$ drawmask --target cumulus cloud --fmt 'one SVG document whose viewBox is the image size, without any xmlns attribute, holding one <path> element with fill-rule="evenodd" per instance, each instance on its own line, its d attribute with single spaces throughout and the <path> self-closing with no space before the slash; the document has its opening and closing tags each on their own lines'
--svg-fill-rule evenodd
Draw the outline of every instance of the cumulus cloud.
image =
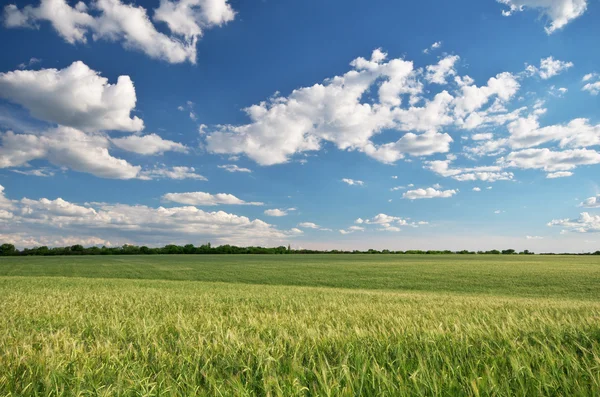
<svg viewBox="0 0 600 397">
<path fill-rule="evenodd" d="M 509 16 L 516 12 L 520 12 L 527 8 L 538 9 L 543 15 L 549 19 L 550 25 L 545 27 L 546 34 L 551 34 L 567 25 L 568 23 L 584 14 L 587 8 L 587 0 L 497 0 L 498 2 L 508 6 L 508 10 L 503 11 L 503 15 Z"/>
<path fill-rule="evenodd" d="M 549 142 L 554 141 L 558 142 L 561 149 L 566 147 L 573 148 L 595 146 L 600 144 L 600 124 L 594 125 L 590 124 L 588 119 L 582 118 L 573 119 L 566 124 L 557 124 L 544 127 L 540 127 L 538 120 L 536 115 L 531 115 L 526 118 L 520 118 L 507 126 L 510 133 L 508 144 L 512 147 L 517 149 L 537 146 Z"/>
<path fill-rule="evenodd" d="M 196 62 L 196 44 L 206 29 L 222 25 L 234 19 L 235 13 L 226 0 L 186 0 L 180 1 L 162 0 L 153 15 L 154 21 L 167 26 L 170 34 L 163 33 L 156 28 L 144 7 L 123 3 L 119 0 L 96 0 L 87 4 L 80 0 L 73 8 L 64 0 L 41 0 L 39 6 L 28 5 L 20 9 L 15 5 L 7 5 L 4 10 L 4 25 L 9 28 L 35 28 L 41 22 L 48 21 L 60 36 L 69 43 L 85 43 L 90 35 L 95 40 L 105 40 L 122 43 L 124 48 L 140 51 L 153 58 L 160 59 L 171 63 Z"/>
<path fill-rule="evenodd" d="M 529 65 L 525 70 L 532 75 L 538 75 L 545 80 L 557 75 L 564 71 L 565 71 L 574 66 L 573 62 L 567 62 L 559 60 L 555 60 L 552 56 L 546 57 L 548 58 L 541 59 L 539 68 L 532 65 Z"/>
<path fill-rule="evenodd" d="M 456 63 L 460 58 L 459 56 L 455 55 L 450 55 L 443 58 L 435 65 L 427 65 L 426 70 L 425 78 L 428 82 L 442 85 L 446 84 L 446 79 L 450 76 L 456 75 L 456 71 L 454 67 Z"/>
<path fill-rule="evenodd" d="M 458 192 L 455 190 L 447 190 L 443 191 L 430 187 L 431 188 L 410 190 L 403 194 L 403 198 L 412 200 L 419 199 L 444 198 L 450 198 Z"/>
<path fill-rule="evenodd" d="M 238 198 L 231 194 L 222 193 L 214 194 L 203 192 L 188 192 L 184 193 L 168 193 L 162 196 L 163 201 L 173 202 L 181 204 L 200 206 L 232 205 L 247 205 L 260 206 L 264 204 L 261 202 L 247 202 Z"/>
<path fill-rule="evenodd" d="M 268 209 L 264 211 L 264 213 L 265 215 L 275 217 L 280 217 L 287 216 L 290 210 L 291 211 L 295 209 Z"/>
<path fill-rule="evenodd" d="M 579 218 L 573 219 L 563 219 L 553 220 L 547 224 L 550 226 L 558 226 L 564 228 L 564 230 L 573 232 L 582 233 L 595 233 L 600 232 L 600 215 L 592 215 L 587 212 L 584 212 L 580 214 Z"/>
<path fill-rule="evenodd" d="M 586 83 L 582 88 L 583 91 L 586 91 L 593 95 L 598 95 L 600 92 L 600 84 L 599 75 L 596 73 L 591 73 L 587 74 L 582 78 L 582 82 Z M 591 81 L 594 80 L 596 81 Z"/>
<path fill-rule="evenodd" d="M 1 185 L 0 186 L 0 210 L 10 210 L 14 208 L 14 205 L 12 201 L 6 197 L 4 192 L 5 188 Z"/>
<path fill-rule="evenodd" d="M 481 190 L 482 189 L 478 187 L 474 187 L 472 190 L 476 192 L 480 192 Z"/>
<path fill-rule="evenodd" d="M 363 186 L 364 184 L 364 182 L 360 180 L 356 180 L 347 178 L 343 178 L 342 181 L 343 182 L 351 186 L 355 185 L 358 186 Z"/>
<path fill-rule="evenodd" d="M 187 153 L 188 148 L 183 144 L 164 139 L 154 133 L 142 136 L 134 135 L 121 138 L 112 138 L 111 141 L 114 145 L 124 150 L 144 155 L 150 155 L 161 154 L 167 151 L 171 151 Z"/>
<path fill-rule="evenodd" d="M 237 172 L 249 173 L 253 172 L 250 169 L 246 168 L 240 167 L 234 164 L 227 164 L 225 165 L 219 165 L 218 168 L 224 169 L 227 171 L 232 173 Z"/>
<path fill-rule="evenodd" d="M 569 177 L 573 175 L 573 172 L 565 171 L 559 171 L 557 172 L 552 172 L 547 174 L 546 177 L 548 179 L 553 179 L 560 178 Z"/>
<path fill-rule="evenodd" d="M 357 232 L 361 232 L 365 230 L 365 228 L 364 227 L 356 226 L 350 226 L 349 228 L 345 229 L 340 229 L 339 232 L 343 235 L 351 234 L 352 233 Z"/>
<path fill-rule="evenodd" d="M 477 141 L 486 140 L 490 140 L 493 138 L 493 134 L 491 133 L 476 133 L 478 134 L 473 134 L 471 137 L 472 140 Z"/>
<path fill-rule="evenodd" d="M 507 72 L 500 73 L 489 79 L 485 85 L 479 86 L 469 76 L 458 76 L 455 66 L 459 56 L 446 56 L 436 64 L 416 69 L 411 61 L 398 58 L 388 60 L 385 52 L 377 48 L 369 59 L 358 57 L 350 63 L 352 69 L 345 74 L 327 79 L 321 83 L 296 89 L 286 97 L 278 93 L 267 100 L 244 109 L 250 120 L 248 124 L 219 126 L 206 137 L 208 151 L 221 154 L 244 154 L 261 165 L 270 165 L 288 162 L 295 154 L 319 150 L 324 142 L 331 142 L 340 150 L 359 151 L 381 162 L 391 164 L 408 156 L 428 156 L 449 151 L 453 138 L 443 129 L 454 127 L 473 129 L 483 126 L 499 126 L 518 118 L 522 108 L 508 112 L 504 104 L 513 98 L 520 88 L 519 77 Z M 447 89 L 437 93 L 431 98 L 425 98 L 424 93 L 428 84 L 448 85 L 447 79 L 455 75 L 454 82 L 458 89 L 450 93 Z M 372 140 L 383 131 L 398 133 L 398 138 L 385 142 Z"/>
<path fill-rule="evenodd" d="M 470 167 L 451 167 L 453 159 L 449 159 L 445 160 L 438 160 L 426 162 L 425 168 L 430 170 L 444 177 L 449 177 L 459 181 L 478 181 L 495 182 L 501 180 L 511 180 L 514 178 L 514 174 L 503 170 L 503 166 L 499 165 Z"/>
<path fill-rule="evenodd" d="M 442 41 L 436 41 L 438 42 L 434 42 L 430 47 L 423 50 L 423 53 L 427 54 L 434 50 L 438 49 L 442 47 Z"/>
<path fill-rule="evenodd" d="M 427 222 L 419 221 L 420 222 L 411 221 L 402 217 L 392 216 L 382 213 L 381 213 L 371 218 L 363 220 L 362 218 L 358 218 L 354 223 L 361 225 L 376 225 L 378 231 L 398 232 L 401 231 L 401 226 L 413 227 L 417 227 L 428 224 Z M 343 232 L 340 229 L 341 234 L 347 234 L 354 231 L 360 231 L 364 230 L 364 226 L 352 226 Z"/>
<path fill-rule="evenodd" d="M 287 242 L 289 238 L 299 234 L 297 230 L 281 230 L 259 219 L 251 219 L 222 211 L 207 212 L 192 206 L 184 206 L 168 208 L 114 203 L 94 203 L 78 204 L 60 198 L 54 199 L 43 198 L 38 200 L 24 198 L 11 203 L 14 216 L 9 225 L 0 223 L 0 231 L 3 241 L 20 241 L 20 246 L 47 245 L 55 245 L 52 241 L 57 241 L 56 245 L 63 245 L 68 240 L 58 241 L 59 237 L 64 240 L 70 236 L 81 236 L 82 241 L 86 238 L 97 238 L 100 245 L 105 241 L 113 241 L 152 245 L 163 245 L 168 242 L 180 244 L 207 240 L 222 244 L 253 245 L 275 245 Z M 96 242 L 89 240 L 86 244 Z"/>
<path fill-rule="evenodd" d="M 590 208 L 600 208 L 600 195 L 599 195 L 592 197 L 588 198 L 578 205 L 581 207 Z"/>
<path fill-rule="evenodd" d="M 207 181 L 207 178 L 197 173 L 194 167 L 180 166 L 166 167 L 168 166 L 155 166 L 154 168 L 142 171 L 139 176 L 140 179 L 170 179 L 179 180 L 190 179 L 203 181 Z"/>
<path fill-rule="evenodd" d="M 103 130 L 140 131 L 144 128 L 143 121 L 136 116 L 129 116 L 136 106 L 136 92 L 129 76 L 120 76 L 115 84 L 110 84 L 107 78 L 101 76 L 82 62 L 78 61 L 63 69 L 19 70 L 0 74 L 0 96 L 28 109 L 32 115 L 38 119 L 91 132 Z"/>
<path fill-rule="evenodd" d="M 581 165 L 590 165 L 600 163 L 600 153 L 593 150 L 585 149 L 579 149 L 560 151 L 553 151 L 547 148 L 541 149 L 528 149 L 510 153 L 504 160 L 507 166 L 528 169 L 542 169 L 549 172 L 566 171 L 570 171 Z"/>
<path fill-rule="evenodd" d="M 383 162 L 393 162 L 407 155 L 421 156 L 448 150 L 448 145 L 452 140 L 449 135 L 436 131 L 440 126 L 452 124 L 453 119 L 448 115 L 453 97 L 445 91 L 436 95 L 431 101 L 423 100 L 423 106 L 415 106 L 423 89 L 423 83 L 418 80 L 419 72 L 414 69 L 413 63 L 402 59 L 393 59 L 385 62 L 387 55 L 380 50 L 374 50 L 370 60 L 360 57 L 351 62 L 353 69 L 343 75 L 327 79 L 323 83 L 296 89 L 288 97 L 275 96 L 266 101 L 244 109 L 250 120 L 249 124 L 224 126 L 207 135 L 207 148 L 214 153 L 233 154 L 244 154 L 260 164 L 269 165 L 287 162 L 294 154 L 308 151 L 319 150 L 323 141 L 333 142 L 340 150 L 358 150 Z M 407 132 L 395 142 L 376 144 L 370 139 L 385 129 Z M 363 96 L 375 85 L 378 99 L 375 103 L 364 103 Z M 401 108 L 402 103 L 408 103 L 409 107 Z M 415 132 L 426 132 L 420 135 Z"/>
<path fill-rule="evenodd" d="M 104 134 L 87 134 L 73 128 L 61 126 L 47 131 L 40 135 L 26 134 L 15 134 L 10 131 L 0 135 L 2 146 L 0 146 L 0 168 L 14 167 L 27 165 L 30 160 L 45 159 L 59 167 L 66 167 L 75 171 L 90 173 L 98 177 L 114 179 L 130 179 L 138 177 L 142 167 L 132 165 L 125 160 L 114 157 L 108 152 L 109 140 Z"/>
<path fill-rule="evenodd" d="M 324 231 L 331 231 L 331 229 L 325 228 L 322 227 L 315 223 L 311 222 L 302 222 L 297 225 L 299 228 L 312 229 Z"/>
</svg>

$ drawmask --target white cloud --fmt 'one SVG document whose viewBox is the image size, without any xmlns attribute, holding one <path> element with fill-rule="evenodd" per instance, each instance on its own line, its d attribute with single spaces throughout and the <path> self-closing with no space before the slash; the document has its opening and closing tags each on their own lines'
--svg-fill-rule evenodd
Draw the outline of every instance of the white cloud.
<svg viewBox="0 0 600 397">
<path fill-rule="evenodd" d="M 392 179 L 398 179 L 398 176 L 391 176 Z"/>
<path fill-rule="evenodd" d="M 59 35 L 72 44 L 80 42 L 85 43 L 90 32 L 93 39 L 121 42 L 123 47 L 140 51 L 153 58 L 164 60 L 171 63 L 196 62 L 196 44 L 205 29 L 222 25 L 234 19 L 235 14 L 226 0 L 193 0 L 177 1 L 163 0 L 154 12 L 154 20 L 160 23 L 165 23 L 169 29 L 170 35 L 158 31 L 151 21 L 145 8 L 129 4 L 124 4 L 119 0 L 98 0 L 91 3 L 90 7 L 80 0 L 73 8 L 64 0 L 41 0 L 40 5 L 36 7 L 29 5 L 21 9 L 14 5 L 7 5 L 4 10 L 4 25 L 10 28 L 20 27 L 35 28 L 39 21 L 49 21 Z"/>
<path fill-rule="evenodd" d="M 438 49 L 442 47 L 442 41 L 436 41 L 438 42 L 434 42 L 430 47 L 423 50 L 423 53 L 427 54 L 434 50 Z"/>
<path fill-rule="evenodd" d="M 561 148 L 568 147 L 574 148 L 581 147 L 595 146 L 600 144 L 600 124 L 596 125 L 591 125 L 588 119 L 582 118 L 573 119 L 566 124 L 560 124 L 552 125 L 540 128 L 536 114 L 527 117 L 518 119 L 508 125 L 508 129 L 510 133 L 508 144 L 513 148 L 524 148 L 536 146 L 553 141 L 558 141 Z"/>
<path fill-rule="evenodd" d="M 319 229 L 320 227 L 320 226 L 312 222 L 303 222 L 298 224 L 298 227 L 304 228 L 315 229 Z"/>
<path fill-rule="evenodd" d="M 24 69 L 28 67 L 32 66 L 41 62 L 41 59 L 35 58 L 36 57 L 31 57 L 29 60 L 29 61 L 19 64 L 18 67 L 20 69 Z"/>
<path fill-rule="evenodd" d="M 42 177 L 50 177 L 54 176 L 55 172 L 51 170 L 44 168 L 38 168 L 40 169 L 35 169 L 15 170 L 16 169 L 10 170 L 13 172 L 24 175 Z"/>
<path fill-rule="evenodd" d="M 453 120 L 448 114 L 452 96 L 445 91 L 436 95 L 432 101 L 424 101 L 423 107 L 412 106 L 417 102 L 424 85 L 418 81 L 419 72 L 414 70 L 412 62 L 396 58 L 384 63 L 386 54 L 376 49 L 370 60 L 358 58 L 351 62 L 353 69 L 345 74 L 328 79 L 321 84 L 296 89 L 288 97 L 274 96 L 268 100 L 244 109 L 250 120 L 250 124 L 222 126 L 207 136 L 207 147 L 211 152 L 227 154 L 244 154 L 260 164 L 269 165 L 287 162 L 292 155 L 306 151 L 319 150 L 323 141 L 333 142 L 339 150 L 358 150 L 383 162 L 394 162 L 408 154 L 417 156 L 430 154 L 448 150 L 448 145 L 452 140 L 448 134 L 441 134 L 433 130 L 443 125 L 451 124 Z M 396 141 L 375 145 L 370 138 L 385 129 L 408 132 Z M 372 87 L 377 85 L 378 102 L 368 103 L 363 101 L 363 97 Z M 410 108 L 399 108 L 403 103 L 403 96 L 408 96 Z M 419 136 L 414 132 L 427 132 Z"/>
<path fill-rule="evenodd" d="M 356 232 L 361 232 L 365 230 L 365 228 L 364 227 L 356 226 L 350 226 L 349 228 L 345 229 L 340 229 L 339 232 L 344 235 L 349 234 Z"/>
<path fill-rule="evenodd" d="M 66 167 L 76 171 L 90 173 L 98 177 L 116 179 L 129 179 L 136 178 L 141 171 L 141 167 L 132 165 L 125 160 L 112 157 L 108 150 L 109 142 L 106 136 L 102 134 L 87 134 L 74 128 L 64 127 L 47 130 L 42 135 L 24 134 L 15 134 L 10 131 L 0 135 L 1 144 L 0 149 L 0 168 L 23 166 L 34 159 L 46 159 L 51 163 L 59 167 Z"/>
<path fill-rule="evenodd" d="M 364 182 L 360 180 L 356 180 L 347 178 L 343 178 L 342 181 L 343 182 L 347 184 L 352 186 L 354 185 L 359 186 L 363 186 L 364 184 Z"/>
<path fill-rule="evenodd" d="M 557 172 L 552 172 L 547 174 L 546 177 L 548 179 L 553 179 L 560 178 L 569 177 L 573 175 L 573 172 L 565 171 L 559 171 Z"/>
<path fill-rule="evenodd" d="M 492 96 L 503 102 L 510 100 L 516 94 L 520 87 L 519 83 L 514 75 L 508 72 L 498 73 L 495 77 L 490 78 L 485 86 L 479 87 L 473 84 L 472 80 L 458 79 L 457 81 L 461 87 L 461 95 L 454 99 L 455 106 L 454 111 L 457 117 L 468 120 L 468 116 L 489 102 Z"/>
<path fill-rule="evenodd" d="M 296 225 L 300 228 L 312 229 L 324 231 L 333 231 L 330 229 L 321 227 L 321 226 L 312 222 L 303 222 Z"/>
<path fill-rule="evenodd" d="M 480 192 L 481 190 L 482 189 L 478 187 L 474 187 L 472 190 L 476 192 Z"/>
<path fill-rule="evenodd" d="M 268 209 L 264 211 L 264 214 L 268 216 L 279 217 L 287 216 L 288 214 L 289 208 L 288 210 L 284 209 Z"/>
<path fill-rule="evenodd" d="M 247 168 L 243 168 L 238 166 L 234 164 L 227 164 L 225 165 L 219 165 L 218 168 L 224 169 L 229 172 L 240 172 L 249 173 L 253 172 L 251 170 Z"/>
<path fill-rule="evenodd" d="M 598 76 L 597 73 L 589 73 L 585 75 L 584 75 L 582 79 L 582 82 L 586 82 Z"/>
<path fill-rule="evenodd" d="M 564 230 L 581 233 L 595 233 L 600 232 L 600 215 L 592 215 L 587 212 L 582 212 L 578 219 L 565 219 L 553 220 L 547 224 L 550 226 L 559 226 L 565 228 Z"/>
<path fill-rule="evenodd" d="M 454 168 L 450 167 L 453 160 L 451 158 L 446 160 L 438 160 L 426 162 L 425 168 L 430 170 L 444 177 L 450 177 L 459 181 L 475 181 L 477 180 L 491 182 L 495 182 L 501 180 L 512 180 L 514 177 L 514 173 L 503 171 L 503 167 L 498 165 L 490 166 L 467 167 L 463 168 L 459 167 Z"/>
<path fill-rule="evenodd" d="M 10 210 L 14 208 L 14 205 L 11 199 L 6 198 L 4 191 L 5 188 L 1 185 L 0 186 L 0 209 L 3 210 Z"/>
<path fill-rule="evenodd" d="M 450 55 L 442 59 L 435 65 L 427 65 L 426 70 L 425 78 L 428 82 L 436 84 L 445 85 L 447 77 L 456 75 L 456 71 L 454 67 L 456 63 L 460 58 L 459 56 L 455 55 Z"/>
<path fill-rule="evenodd" d="M 600 195 L 599 195 L 592 197 L 588 198 L 578 205 L 581 207 L 590 208 L 600 208 Z"/>
<path fill-rule="evenodd" d="M 447 190 L 443 191 L 432 188 L 428 188 L 424 189 L 420 189 L 412 190 L 408 191 L 403 194 L 403 198 L 412 200 L 419 199 L 442 198 L 447 198 L 451 197 L 458 192 L 455 190 Z"/>
<path fill-rule="evenodd" d="M 529 65 L 525 70 L 532 75 L 538 75 L 545 80 L 557 75 L 564 71 L 565 71 L 574 66 L 573 62 L 567 62 L 559 60 L 555 60 L 552 56 L 541 59 L 539 69 L 532 65 Z"/>
<path fill-rule="evenodd" d="M 449 134 L 430 132 L 419 135 L 411 133 L 406 133 L 398 142 L 384 144 L 377 147 L 372 144 L 367 144 L 364 148 L 364 152 L 368 155 L 384 163 L 393 163 L 398 160 L 404 158 L 404 154 L 409 154 L 415 156 L 426 156 L 438 153 L 447 153 L 450 149 L 450 144 L 453 140 Z"/>
<path fill-rule="evenodd" d="M 503 11 L 503 15 L 509 16 L 515 12 L 518 12 L 528 8 L 539 9 L 543 15 L 549 19 L 550 25 L 545 27 L 546 34 L 550 34 L 562 28 L 570 22 L 584 14 L 587 8 L 587 0 L 496 0 L 510 7 L 507 11 Z"/>
<path fill-rule="evenodd" d="M 380 213 L 372 218 L 364 220 L 359 217 L 355 222 L 356 224 L 365 225 L 376 225 L 379 231 L 397 232 L 401 231 L 400 226 L 406 226 L 415 228 L 429 223 L 420 221 L 421 222 L 410 221 L 407 219 Z M 343 234 L 347 234 L 356 231 L 360 231 L 364 230 L 364 226 L 352 226 L 343 231 L 339 230 Z"/>
<path fill-rule="evenodd" d="M 230 205 L 245 205 L 260 206 L 264 204 L 260 202 L 247 202 L 238 198 L 234 195 L 223 193 L 213 194 L 202 192 L 188 192 L 184 193 L 168 193 L 162 196 L 163 201 L 175 202 L 181 204 L 203 206 Z"/>
<path fill-rule="evenodd" d="M 493 134 L 491 133 L 476 133 L 478 134 L 473 134 L 471 137 L 472 140 L 477 141 L 486 140 L 490 140 L 493 138 Z"/>
<path fill-rule="evenodd" d="M 148 180 L 149 179 L 171 179 L 178 180 L 191 179 L 203 181 L 207 181 L 207 178 L 197 173 L 194 167 L 180 166 L 167 167 L 165 166 L 155 166 L 154 168 L 141 172 L 139 178 Z"/>
<path fill-rule="evenodd" d="M 144 126 L 143 121 L 136 116 L 130 118 L 130 113 L 134 110 L 136 102 L 136 92 L 129 76 L 120 76 L 115 84 L 108 83 L 108 79 L 101 76 L 82 62 L 78 61 L 63 69 L 19 70 L 0 74 L 0 95 L 10 101 L 21 105 L 29 110 L 33 116 L 39 119 L 91 132 L 103 130 L 140 131 Z"/>
<path fill-rule="evenodd" d="M 513 98 L 520 87 L 517 76 L 507 72 L 497 74 L 481 86 L 474 85 L 474 80 L 467 76 L 455 76 L 455 82 L 459 88 L 454 95 L 445 90 L 437 93 L 430 100 L 422 95 L 427 84 L 445 84 L 447 76 L 456 75 L 454 68 L 459 56 L 447 56 L 435 65 L 430 65 L 424 69 L 415 69 L 412 62 L 400 58 L 387 60 L 387 54 L 378 49 L 373 52 L 370 60 L 360 57 L 351 62 L 352 69 L 347 73 L 327 79 L 322 83 L 296 89 L 286 97 L 277 94 L 264 101 L 244 109 L 250 120 L 248 124 L 219 126 L 206 137 L 208 150 L 214 153 L 239 155 L 244 154 L 261 165 L 270 165 L 288 162 L 294 154 L 319 150 L 324 142 L 332 142 L 338 149 L 359 151 L 381 162 L 390 164 L 410 156 L 428 156 L 438 153 L 447 153 L 454 139 L 441 129 L 453 127 L 472 129 L 482 126 L 499 126 L 518 118 L 525 107 L 508 112 L 504 104 Z M 373 137 L 384 130 L 401 133 L 395 140 L 374 143 Z"/>
<path fill-rule="evenodd" d="M 167 151 L 173 151 L 187 153 L 188 149 L 186 146 L 179 143 L 164 139 L 154 133 L 142 136 L 134 135 L 122 138 L 112 138 L 111 141 L 114 145 L 124 150 L 144 155 L 150 155 L 161 154 Z"/>
<path fill-rule="evenodd" d="M 531 236 L 527 235 L 526 238 L 528 240 L 540 240 L 544 238 L 540 236 Z"/>
<path fill-rule="evenodd" d="M 600 81 L 595 81 L 597 82 L 589 83 L 585 84 L 582 89 L 584 91 L 586 91 L 593 95 L 598 95 L 600 92 Z"/>
<path fill-rule="evenodd" d="M 566 171 L 570 171 L 581 165 L 600 164 L 600 153 L 593 150 L 585 149 L 580 149 L 560 151 L 553 151 L 547 148 L 541 149 L 528 149 L 510 153 L 504 161 L 507 166 L 528 169 L 542 169 L 549 172 Z"/>
<path fill-rule="evenodd" d="M 99 244 L 105 241 L 151 245 L 196 243 L 206 241 L 222 244 L 251 245 L 276 245 L 286 242 L 289 238 L 299 234 L 295 229 L 287 231 L 281 230 L 259 219 L 252 220 L 246 217 L 221 211 L 207 212 L 192 206 L 185 206 L 168 208 L 160 207 L 155 208 L 142 205 L 95 203 L 77 204 L 59 198 L 34 200 L 25 198 L 14 203 L 14 217 L 10 224 L 0 225 L 0 233 L 3 241 L 19 241 L 21 246 L 46 245 L 66 245 L 58 240 L 67 241 L 68 236 L 80 236 L 81 242 L 88 238 L 97 238 Z M 97 244 L 88 239 L 86 244 Z"/>
</svg>

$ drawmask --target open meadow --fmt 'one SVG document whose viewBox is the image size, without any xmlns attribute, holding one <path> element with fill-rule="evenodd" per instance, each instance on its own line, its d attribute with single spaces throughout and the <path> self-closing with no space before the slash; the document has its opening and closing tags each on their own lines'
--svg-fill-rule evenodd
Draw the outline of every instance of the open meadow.
<svg viewBox="0 0 600 397">
<path fill-rule="evenodd" d="M 171 395 L 274 396 L 343 395 L 462 395 L 483 396 L 536 395 L 577 396 L 600 395 L 600 258 L 596 256 L 404 255 L 194 255 L 148 256 L 0 257 L 0 396 L 118 395 L 122 396 Z"/>
</svg>

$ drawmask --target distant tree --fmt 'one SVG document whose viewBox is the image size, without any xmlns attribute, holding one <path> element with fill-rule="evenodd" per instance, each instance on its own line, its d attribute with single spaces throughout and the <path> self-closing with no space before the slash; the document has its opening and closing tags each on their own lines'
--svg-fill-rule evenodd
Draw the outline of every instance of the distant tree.
<svg viewBox="0 0 600 397">
<path fill-rule="evenodd" d="M 516 253 L 517 252 L 513 249 L 509 249 L 505 250 L 502 250 L 502 254 L 505 255 L 512 255 Z"/>
<path fill-rule="evenodd" d="M 15 255 L 17 252 L 15 246 L 12 244 L 2 244 L 0 247 L 0 255 L 4 256 L 8 256 Z"/>
</svg>

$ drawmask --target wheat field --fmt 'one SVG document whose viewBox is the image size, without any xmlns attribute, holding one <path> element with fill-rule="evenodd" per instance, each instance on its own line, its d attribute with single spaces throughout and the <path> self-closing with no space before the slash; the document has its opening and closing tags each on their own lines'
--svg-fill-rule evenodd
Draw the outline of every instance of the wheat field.
<svg viewBox="0 0 600 397">
<path fill-rule="evenodd" d="M 349 396 L 353 395 L 400 396 L 462 395 L 477 396 L 579 396 L 600 395 L 600 260 L 592 257 L 453 257 L 341 255 L 340 256 L 213 256 L 6 258 L 0 259 L 0 396 L 164 396 L 187 395 L 226 396 Z"/>
</svg>

